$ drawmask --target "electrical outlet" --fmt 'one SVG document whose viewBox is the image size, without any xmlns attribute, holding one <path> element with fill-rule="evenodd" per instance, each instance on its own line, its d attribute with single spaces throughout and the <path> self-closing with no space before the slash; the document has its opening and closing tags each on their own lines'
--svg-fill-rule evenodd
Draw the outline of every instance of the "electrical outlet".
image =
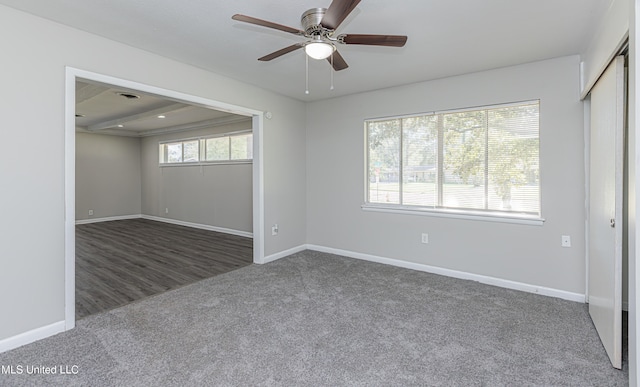
<svg viewBox="0 0 640 387">
<path fill-rule="evenodd" d="M 168 214 L 169 213 L 169 209 L 167 208 L 165 208 L 165 214 Z"/>
<path fill-rule="evenodd" d="M 570 236 L 566 235 L 562 235 L 561 240 L 561 246 L 566 248 L 571 247 L 571 240 Z"/>
<path fill-rule="evenodd" d="M 278 224 L 274 224 L 272 227 L 272 236 L 274 236 L 278 235 L 279 229 Z"/>
<path fill-rule="evenodd" d="M 89 211 L 88 209 L 88 214 L 89 216 L 93 216 L 94 214 L 94 210 L 90 209 Z"/>
<path fill-rule="evenodd" d="M 426 244 L 430 243 L 429 242 L 429 238 L 427 233 L 422 233 L 421 238 L 421 243 Z"/>
</svg>

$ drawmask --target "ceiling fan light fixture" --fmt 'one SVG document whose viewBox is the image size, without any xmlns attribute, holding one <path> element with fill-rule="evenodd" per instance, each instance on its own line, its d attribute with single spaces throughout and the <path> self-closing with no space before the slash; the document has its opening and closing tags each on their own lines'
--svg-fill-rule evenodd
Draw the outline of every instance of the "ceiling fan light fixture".
<svg viewBox="0 0 640 387">
<path fill-rule="evenodd" d="M 304 49 L 306 54 L 313 59 L 320 60 L 328 58 L 333 53 L 335 49 L 335 45 L 325 42 L 312 42 L 305 45 Z"/>
</svg>

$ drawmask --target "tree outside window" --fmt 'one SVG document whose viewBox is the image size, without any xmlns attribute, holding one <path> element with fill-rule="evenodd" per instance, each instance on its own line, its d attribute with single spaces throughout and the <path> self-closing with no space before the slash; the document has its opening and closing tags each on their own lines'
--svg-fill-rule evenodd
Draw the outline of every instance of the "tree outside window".
<svg viewBox="0 0 640 387">
<path fill-rule="evenodd" d="M 539 192 L 539 101 L 526 103 L 418 116 L 367 122 L 368 164 L 368 202 L 428 207 L 527 213 L 540 215 Z"/>
</svg>

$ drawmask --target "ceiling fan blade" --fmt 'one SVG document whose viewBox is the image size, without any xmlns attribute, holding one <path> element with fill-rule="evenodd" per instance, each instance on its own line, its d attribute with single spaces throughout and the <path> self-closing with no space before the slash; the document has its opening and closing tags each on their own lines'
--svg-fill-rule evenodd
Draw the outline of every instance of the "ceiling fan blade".
<svg viewBox="0 0 640 387">
<path fill-rule="evenodd" d="M 354 9 L 358 5 L 361 0 L 333 0 L 333 1 L 325 13 L 320 24 L 325 28 L 335 30 Z"/>
<path fill-rule="evenodd" d="M 304 32 L 301 30 L 286 26 L 275 23 L 252 17 L 240 14 L 236 14 L 231 17 L 235 20 L 252 24 L 270 28 L 298 35 L 304 36 Z"/>
<path fill-rule="evenodd" d="M 333 53 L 333 59 L 330 57 L 326 59 L 333 65 L 333 70 L 338 71 L 343 70 L 349 67 L 345 60 L 337 50 L 336 49 Z"/>
<path fill-rule="evenodd" d="M 262 61 L 269 61 L 296 50 L 301 48 L 304 46 L 300 44 L 295 44 L 290 46 L 289 46 L 262 57 L 257 60 Z"/>
<path fill-rule="evenodd" d="M 393 35 L 382 35 L 360 34 L 344 34 L 337 37 L 339 41 L 345 44 L 350 44 L 371 45 L 380 46 L 399 47 L 403 47 L 407 40 L 407 36 Z"/>
</svg>

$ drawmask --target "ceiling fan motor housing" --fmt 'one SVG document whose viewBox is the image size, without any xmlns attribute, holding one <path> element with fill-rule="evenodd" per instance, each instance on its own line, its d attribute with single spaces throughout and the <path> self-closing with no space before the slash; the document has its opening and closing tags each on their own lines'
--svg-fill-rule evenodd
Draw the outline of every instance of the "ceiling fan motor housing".
<svg viewBox="0 0 640 387">
<path fill-rule="evenodd" d="M 322 35 L 325 29 L 320 24 L 325 13 L 327 9 L 325 8 L 312 8 L 303 13 L 301 19 L 301 24 L 304 31 L 307 36 L 318 36 Z"/>
</svg>

